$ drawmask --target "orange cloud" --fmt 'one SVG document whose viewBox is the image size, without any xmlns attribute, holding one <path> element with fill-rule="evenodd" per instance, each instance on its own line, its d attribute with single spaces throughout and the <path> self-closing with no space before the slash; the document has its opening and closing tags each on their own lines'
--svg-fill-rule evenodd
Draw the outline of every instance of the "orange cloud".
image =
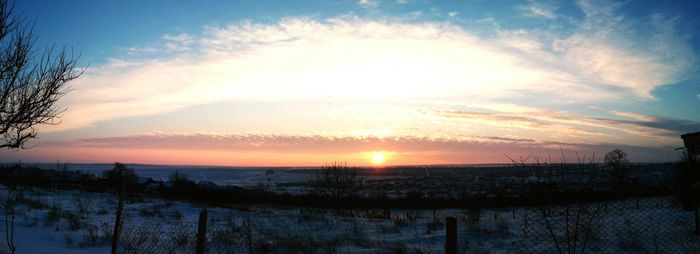
<svg viewBox="0 0 700 254">
<path fill-rule="evenodd" d="M 354 165 L 369 165 L 373 162 L 367 154 L 376 151 L 383 151 L 391 155 L 387 163 L 394 165 L 417 164 L 505 163 L 509 161 L 505 155 L 516 156 L 532 154 L 544 158 L 550 155 L 559 155 L 559 149 L 564 149 L 571 160 L 575 153 L 586 154 L 602 154 L 614 148 L 622 148 L 629 152 L 633 160 L 646 161 L 665 161 L 671 155 L 675 156 L 675 151 L 669 147 L 653 148 L 614 144 L 595 144 L 552 142 L 502 137 L 478 136 L 455 138 L 435 138 L 406 136 L 381 138 L 373 137 L 347 137 L 288 135 L 232 135 L 176 134 L 159 133 L 141 135 L 77 140 L 61 142 L 48 142 L 34 149 L 16 152 L 0 151 L 0 159 L 7 161 L 11 159 L 21 159 L 40 162 L 44 158 L 56 158 L 63 161 L 80 162 L 97 162 L 120 161 L 133 163 L 230 165 L 247 166 L 316 166 L 332 161 L 344 161 Z"/>
<path fill-rule="evenodd" d="M 307 100 L 321 101 L 328 97 L 374 100 L 403 100 L 407 98 L 462 101 L 466 98 L 510 98 L 524 94 L 539 100 L 566 102 L 592 102 L 629 97 L 638 100 L 650 99 L 653 89 L 682 79 L 694 59 L 686 44 L 678 35 L 665 33 L 664 37 L 649 41 L 660 45 L 643 44 L 616 33 L 618 19 L 612 9 L 605 15 L 592 15 L 582 22 L 574 34 L 560 35 L 544 32 L 544 36 L 532 36 L 528 30 L 495 30 L 495 37 L 484 37 L 466 28 L 447 22 L 406 23 L 394 20 L 371 20 L 350 16 L 322 20 L 305 17 L 284 18 L 275 23 L 259 23 L 244 21 L 223 26 L 210 26 L 195 34 L 163 35 L 162 46 L 143 50 L 164 52 L 159 57 L 137 58 L 128 54 L 113 59 L 105 64 L 92 67 L 79 79 L 70 84 L 74 89 L 62 102 L 69 106 L 61 125 L 43 128 L 52 131 L 85 127 L 98 122 L 128 117 L 158 114 L 205 103 L 248 100 L 257 101 Z"/>
</svg>

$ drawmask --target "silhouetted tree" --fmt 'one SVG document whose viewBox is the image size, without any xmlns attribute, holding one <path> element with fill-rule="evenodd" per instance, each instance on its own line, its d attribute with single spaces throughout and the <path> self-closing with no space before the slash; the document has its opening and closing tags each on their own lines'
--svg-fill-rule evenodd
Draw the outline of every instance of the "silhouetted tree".
<svg viewBox="0 0 700 254">
<path fill-rule="evenodd" d="M 622 184 L 627 176 L 627 172 L 629 167 L 629 162 L 627 158 L 627 153 L 619 149 L 614 149 L 606 154 L 604 158 L 604 162 L 606 167 L 610 169 L 611 175 L 616 184 Z"/>
<path fill-rule="evenodd" d="M 173 194 L 177 197 L 191 197 L 196 190 L 196 183 L 188 178 L 188 177 L 185 173 L 177 172 L 177 171 L 169 176 L 169 181 L 171 185 L 171 189 Z"/>
<path fill-rule="evenodd" d="M 137 177 L 133 169 L 129 168 L 125 165 L 115 161 L 113 169 L 109 170 L 103 172 L 103 176 L 107 181 L 111 188 L 118 191 L 124 186 L 134 183 L 136 181 Z"/>
<path fill-rule="evenodd" d="M 173 174 L 169 175 L 169 180 L 174 184 L 190 184 L 190 183 L 194 184 L 194 182 L 190 180 L 187 174 L 175 171 Z"/>
<path fill-rule="evenodd" d="M 350 196 L 358 185 L 360 180 L 357 176 L 357 170 L 353 168 L 349 167 L 346 164 L 335 163 L 328 165 L 323 167 L 318 171 L 311 184 L 314 189 L 319 193 L 336 199 Z"/>
<path fill-rule="evenodd" d="M 58 100 L 68 92 L 67 82 L 80 76 L 83 72 L 76 70 L 76 58 L 66 53 L 64 48 L 57 53 L 51 48 L 45 50 L 42 56 L 35 59 L 32 49 L 34 42 L 32 31 L 29 27 L 23 24 L 23 20 L 14 16 L 12 12 L 14 4 L 8 4 L 8 0 L 0 0 L 0 148 L 17 149 L 24 148 L 25 142 L 37 136 L 36 126 L 40 124 L 58 124 L 60 115 L 64 110 L 55 105 Z"/>
</svg>

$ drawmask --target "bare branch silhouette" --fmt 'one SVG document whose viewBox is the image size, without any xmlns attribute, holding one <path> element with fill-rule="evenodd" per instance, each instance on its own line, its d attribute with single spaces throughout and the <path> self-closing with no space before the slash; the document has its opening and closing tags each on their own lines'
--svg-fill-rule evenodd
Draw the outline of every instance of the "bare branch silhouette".
<svg viewBox="0 0 700 254">
<path fill-rule="evenodd" d="M 8 5 L 8 0 L 0 0 L 0 148 L 17 149 L 24 149 L 27 141 L 36 137 L 38 132 L 36 126 L 42 124 L 59 124 L 60 114 L 66 110 L 57 106 L 56 102 L 68 92 L 67 82 L 80 76 L 82 72 L 76 68 L 77 57 L 75 57 L 64 48 L 58 52 L 52 47 L 45 50 L 42 56 L 35 60 L 32 51 L 34 40 L 31 28 L 23 24 L 22 19 L 15 17 L 12 13 L 13 5 Z"/>
</svg>

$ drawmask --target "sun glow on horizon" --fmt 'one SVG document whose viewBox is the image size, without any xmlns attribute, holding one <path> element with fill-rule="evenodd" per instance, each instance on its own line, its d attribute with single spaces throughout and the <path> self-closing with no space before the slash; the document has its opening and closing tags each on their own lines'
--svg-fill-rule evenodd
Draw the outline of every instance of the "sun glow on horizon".
<svg viewBox="0 0 700 254">
<path fill-rule="evenodd" d="M 67 19 L 59 15 L 41 15 L 52 7 L 18 1 L 18 10 L 41 19 L 37 24 L 38 48 L 54 43 L 80 46 L 85 54 L 75 65 L 84 74 L 69 83 L 70 91 L 55 106 L 67 110 L 61 114 L 61 124 L 36 125 L 38 135 L 23 151 L 0 149 L 0 162 L 53 163 L 60 160 L 75 163 L 108 163 L 116 161 L 133 164 L 210 165 L 241 167 L 315 167 L 334 160 L 380 172 L 405 165 L 510 163 L 505 154 L 543 156 L 563 153 L 575 159 L 576 153 L 603 154 L 616 147 L 629 153 L 631 161 L 664 162 L 677 156 L 681 134 L 700 130 L 700 117 L 691 109 L 700 103 L 700 79 L 694 67 L 700 56 L 700 44 L 687 35 L 700 20 L 691 8 L 660 7 L 648 0 L 632 4 L 582 0 L 572 4 L 533 0 L 494 4 L 484 0 L 457 5 L 448 1 L 401 1 L 353 0 L 343 4 L 311 4 L 312 8 L 297 8 L 298 3 L 285 2 L 274 6 L 258 1 L 225 4 L 231 11 L 222 11 L 223 5 L 154 3 L 147 8 L 163 7 L 174 13 L 146 15 L 128 12 L 116 1 L 100 7 L 101 15 L 89 15 L 82 19 Z M 70 15 L 95 12 L 95 5 L 76 4 L 60 14 Z M 139 24 L 139 31 L 125 35 L 119 22 L 103 22 L 125 18 Z M 86 42 L 99 37 L 99 47 Z M 493 14 L 483 19 L 483 11 Z"/>
<path fill-rule="evenodd" d="M 372 161 L 374 165 L 380 165 L 384 164 L 385 160 L 385 156 L 384 152 L 380 152 L 382 151 L 378 152 L 375 152 L 372 158 Z"/>
</svg>

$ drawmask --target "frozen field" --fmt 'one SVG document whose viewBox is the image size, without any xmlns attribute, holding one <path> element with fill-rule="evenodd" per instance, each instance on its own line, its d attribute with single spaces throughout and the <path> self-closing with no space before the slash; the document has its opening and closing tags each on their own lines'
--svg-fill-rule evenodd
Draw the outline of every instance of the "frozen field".
<svg viewBox="0 0 700 254">
<path fill-rule="evenodd" d="M 170 175 L 177 172 L 186 174 L 189 179 L 196 181 L 210 181 L 220 185 L 231 185 L 248 187 L 271 181 L 283 183 L 307 181 L 305 180 L 313 175 L 298 172 L 304 168 L 275 167 L 268 168 L 258 167 L 254 168 L 240 167 L 198 166 L 181 166 L 159 165 L 143 165 L 137 164 L 128 166 L 133 169 L 138 176 L 158 180 L 166 181 Z M 105 171 L 113 168 L 113 164 L 73 164 L 69 165 L 69 170 L 79 170 L 83 172 L 100 175 Z M 53 169 L 57 166 L 53 164 L 31 164 L 28 166 L 36 166 L 40 168 Z"/>
<path fill-rule="evenodd" d="M 169 176 L 176 172 L 183 173 L 192 181 L 209 181 L 221 185 L 232 185 L 246 187 L 272 183 L 296 183 L 305 182 L 313 177 L 320 167 L 236 167 L 214 166 L 183 166 L 130 164 L 126 166 L 133 168 L 137 176 L 167 181 Z M 380 180 L 413 177 L 458 177 L 471 176 L 477 174 L 483 174 L 480 169 L 488 168 L 490 172 L 505 165 L 499 164 L 491 165 L 469 165 L 440 168 L 428 167 L 396 167 L 378 168 L 360 167 L 358 176 L 366 180 Z M 100 175 L 105 171 L 113 168 L 113 164 L 69 164 L 67 169 Z M 36 167 L 46 169 L 56 169 L 58 165 L 47 163 L 24 164 L 25 167 Z"/>
<path fill-rule="evenodd" d="M 208 208 L 209 216 L 207 233 L 209 253 L 266 253 L 442 253 L 445 240 L 445 216 L 458 217 L 459 253 L 558 253 L 557 249 L 584 248 L 590 253 L 698 253 L 698 237 L 694 234 L 693 213 L 683 210 L 670 198 L 637 199 L 563 207 L 533 208 L 413 210 L 397 209 L 365 209 L 337 210 L 271 206 L 244 206 L 228 208 Z M 71 191 L 23 190 L 16 206 L 15 239 L 18 253 L 108 253 L 117 200 L 111 195 Z M 160 199 L 129 200 L 125 207 L 125 219 L 120 244 L 123 253 L 193 253 L 197 220 L 201 207 L 189 203 L 165 201 Z M 3 242 L 0 253 L 7 253 L 7 248 Z M 7 190 L 1 189 L 0 193 L 6 196 Z"/>
<path fill-rule="evenodd" d="M 421 193 L 425 196 L 458 199 L 470 197 L 487 197 L 491 196 L 516 197 L 529 190 L 531 185 L 543 182 L 556 182 L 558 190 L 574 192 L 596 186 L 601 190 L 610 187 L 610 174 L 592 164 L 582 168 L 577 165 L 570 165 L 554 170 L 543 167 L 524 168 L 504 165 L 463 165 L 461 166 L 417 166 L 374 168 L 356 168 L 359 183 L 357 194 L 367 197 L 373 196 L 404 197 L 410 193 Z M 167 182 L 170 176 L 176 172 L 184 174 L 195 182 L 212 183 L 223 186 L 230 185 L 248 188 L 261 188 L 278 193 L 298 194 L 313 191 L 310 181 L 319 173 L 319 167 L 285 167 L 263 168 L 188 166 L 143 165 L 129 165 L 141 179 L 152 179 Z M 632 181 L 651 187 L 665 186 L 673 183 L 674 170 L 671 164 L 639 164 L 634 166 L 628 177 Z M 99 175 L 112 168 L 113 164 L 70 164 L 68 169 Z M 54 169 L 58 166 L 54 164 L 28 165 L 48 169 Z"/>
</svg>

